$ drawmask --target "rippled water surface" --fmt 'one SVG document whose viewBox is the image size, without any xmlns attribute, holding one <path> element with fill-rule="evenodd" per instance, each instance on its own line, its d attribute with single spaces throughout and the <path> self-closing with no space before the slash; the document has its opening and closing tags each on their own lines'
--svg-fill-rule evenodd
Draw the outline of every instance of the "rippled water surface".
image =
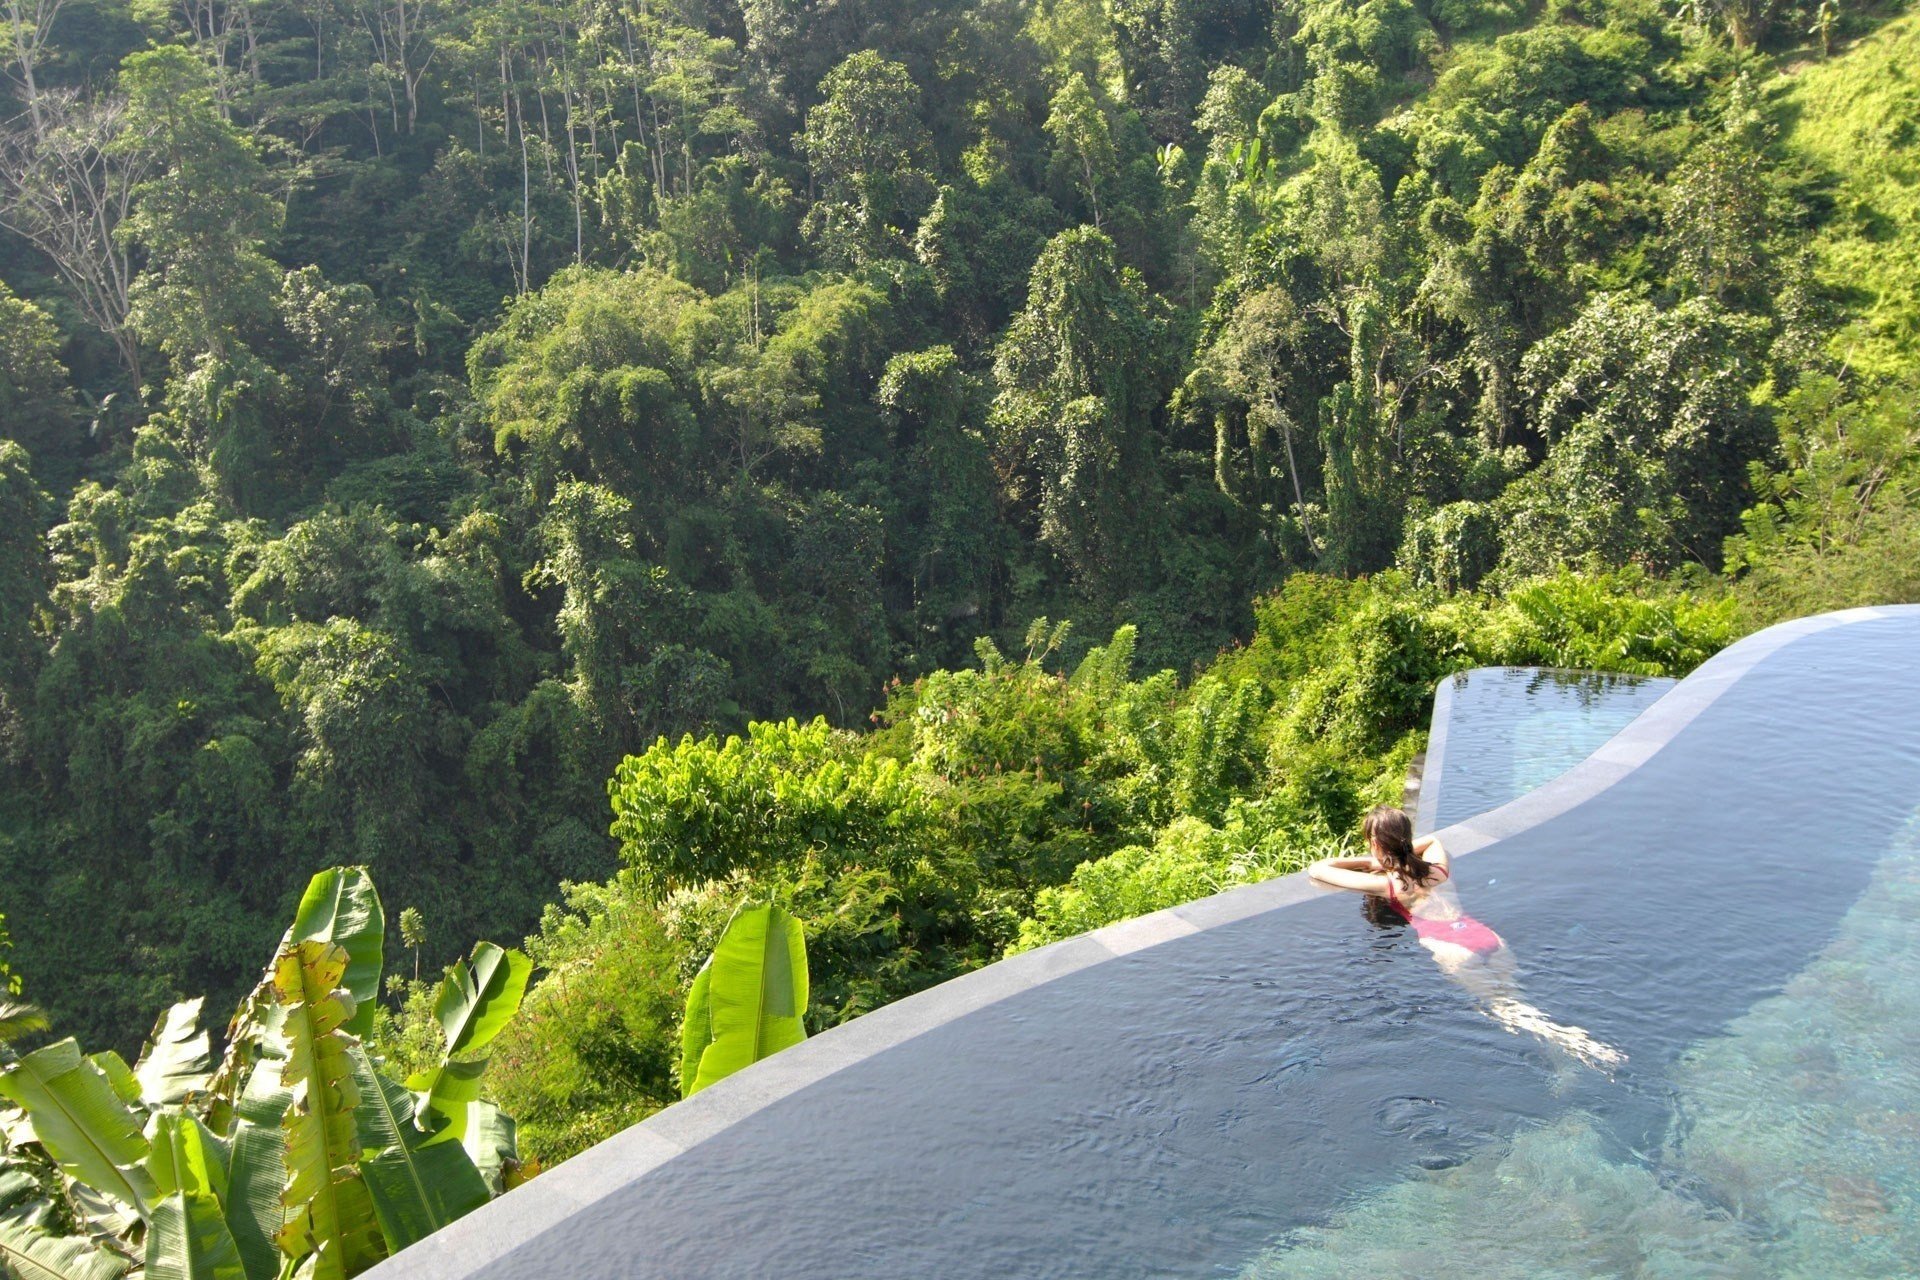
<svg viewBox="0 0 1920 1280">
<path fill-rule="evenodd" d="M 1607 1074 L 1495 1022 L 1404 930 L 1369 917 L 1356 895 L 1327 894 L 1074 972 L 855 1063 L 740 1121 L 474 1274 L 494 1277 L 625 1276 L 818 1278 L 1447 1276 L 1894 1276 L 1920 1273 L 1920 841 L 1920 619 L 1906 613 L 1799 638 L 1762 661 L 1641 768 L 1578 808 L 1458 861 L 1460 899 L 1511 944 L 1525 1001 L 1625 1052 L 1626 1064 Z"/>
</svg>

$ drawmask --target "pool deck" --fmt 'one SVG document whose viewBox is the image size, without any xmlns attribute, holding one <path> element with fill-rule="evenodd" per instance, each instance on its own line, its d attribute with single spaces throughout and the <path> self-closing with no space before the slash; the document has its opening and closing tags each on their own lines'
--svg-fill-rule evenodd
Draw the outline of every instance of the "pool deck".
<svg viewBox="0 0 1920 1280">
<path fill-rule="evenodd" d="M 471 1275 L 755 1112 L 854 1064 L 966 1015 L 1069 974 L 1176 939 L 1330 893 L 1298 872 L 1125 922 L 1001 961 L 867 1014 L 747 1068 L 544 1173 L 364 1274 L 377 1280 L 444 1280 Z M 1453 857 L 1463 856 L 1551 819 L 1614 786 L 1656 753 L 1762 660 L 1797 640 L 1825 630 L 1903 614 L 1920 616 L 1920 605 L 1847 610 L 1785 623 L 1745 638 L 1712 658 L 1581 764 L 1528 795 L 1439 832 Z M 1425 776 L 1429 802 L 1439 783 L 1437 767 Z M 1444 733 L 1428 746 L 1430 760 L 1444 751 Z"/>
</svg>

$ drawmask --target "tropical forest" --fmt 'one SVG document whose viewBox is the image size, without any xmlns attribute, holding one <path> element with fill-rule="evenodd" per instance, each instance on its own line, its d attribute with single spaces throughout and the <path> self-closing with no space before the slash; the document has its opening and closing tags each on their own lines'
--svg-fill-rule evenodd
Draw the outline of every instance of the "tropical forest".
<svg viewBox="0 0 1920 1280">
<path fill-rule="evenodd" d="M 1920 12 L 1850 0 L 0 0 L 0 983 L 0 1090 L 34 1118 L 0 1142 L 0 1274 L 118 1276 L 218 1227 L 238 1276 L 352 1275 L 459 1210 L 623 1130 L 691 1089 L 689 994 L 737 922 L 805 942 L 798 1020 L 814 1033 L 1020 951 L 1291 870 L 1348 846 L 1367 806 L 1398 801 L 1442 675 L 1521 663 L 1676 677 L 1777 619 L 1920 596 Z M 120 1147 L 68 1140 L 41 1112 L 68 1087 L 112 1110 Z M 342 1132 L 288 1098 L 304 1073 L 354 1081 Z M 424 1161 L 449 1190 L 416 1203 L 393 1188 Z M 305 1148 L 323 1185 L 293 1192 Z"/>
</svg>

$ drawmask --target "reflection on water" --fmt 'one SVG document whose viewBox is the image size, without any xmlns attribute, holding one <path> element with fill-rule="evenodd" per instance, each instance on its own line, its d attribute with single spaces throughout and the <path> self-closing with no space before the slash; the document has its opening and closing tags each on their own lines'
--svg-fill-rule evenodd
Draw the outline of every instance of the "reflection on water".
<svg viewBox="0 0 1920 1280">
<path fill-rule="evenodd" d="M 1528 668 L 1489 668 L 1451 676 L 1444 768 L 1440 777 L 1430 779 L 1437 791 L 1423 796 L 1419 824 L 1421 831 L 1435 830 L 1508 803 L 1540 787 L 1586 759 L 1675 685 L 1674 680 Z"/>
<path fill-rule="evenodd" d="M 1920 1272 L 1920 825 L 1911 823 L 1829 945 L 1777 994 L 1682 1054 L 1669 1074 L 1675 1120 L 1663 1151 L 1640 1160 L 1623 1148 L 1603 1112 L 1581 1111 L 1527 1129 L 1456 1164 L 1354 1199 L 1323 1225 L 1295 1229 L 1243 1269 L 1245 1280 L 1316 1280 L 1387 1275 L 1500 1277 L 1911 1276 Z"/>
</svg>

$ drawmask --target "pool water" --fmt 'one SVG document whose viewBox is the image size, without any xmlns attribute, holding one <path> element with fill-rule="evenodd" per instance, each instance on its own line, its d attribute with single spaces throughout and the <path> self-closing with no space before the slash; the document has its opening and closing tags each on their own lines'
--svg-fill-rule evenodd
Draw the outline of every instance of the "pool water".
<svg viewBox="0 0 1920 1280">
<path fill-rule="evenodd" d="M 1437 830 L 1518 799 L 1580 764 L 1678 683 L 1670 679 L 1539 668 L 1479 668 L 1444 678 L 1437 691 L 1416 825 L 1420 833 Z"/>
<path fill-rule="evenodd" d="M 860 1057 L 763 1107 L 729 1081 L 712 1092 L 739 1117 L 672 1158 L 596 1188 L 572 1216 L 496 1253 L 467 1254 L 458 1274 L 499 1280 L 553 1277 L 1024 1278 L 1419 1276 L 1907 1276 L 1920 1267 L 1920 840 L 1920 609 L 1803 634 L 1762 657 L 1649 758 L 1585 801 L 1457 860 L 1455 880 L 1463 907 L 1503 935 L 1518 963 L 1515 995 L 1625 1053 L 1622 1066 L 1597 1071 L 1537 1036 L 1510 1031 L 1437 966 L 1408 930 L 1349 894 L 1320 893 L 1074 970 Z M 792 1053 L 837 1054 L 833 1032 Z M 675 1108 L 643 1126 L 671 1136 Z"/>
<path fill-rule="evenodd" d="M 1561 1276 L 1783 1276 L 1910 1277 L 1920 1268 L 1920 927 L 1920 823 L 1904 832 L 1831 942 L 1777 994 L 1682 1052 L 1668 1074 L 1673 1120 L 1658 1152 L 1628 1151 L 1612 1140 L 1605 1116 L 1583 1111 L 1532 1124 L 1444 1172 L 1422 1173 L 1355 1198 L 1325 1224 L 1295 1229 L 1243 1271 L 1244 1280 L 1319 1280 L 1444 1272 L 1485 1278 Z"/>
</svg>

